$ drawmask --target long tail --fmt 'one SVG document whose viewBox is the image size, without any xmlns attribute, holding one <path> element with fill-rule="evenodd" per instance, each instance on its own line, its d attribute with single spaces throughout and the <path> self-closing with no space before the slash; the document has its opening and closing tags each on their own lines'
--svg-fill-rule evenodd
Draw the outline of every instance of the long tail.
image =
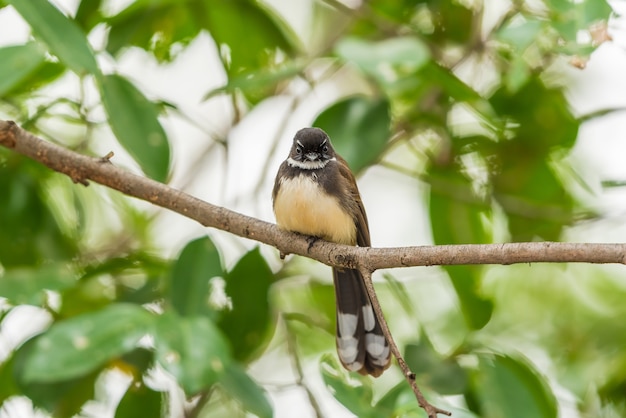
<svg viewBox="0 0 626 418">
<path fill-rule="evenodd" d="M 336 341 L 339 358 L 344 367 L 349 370 L 365 375 L 369 374 L 377 378 L 390 364 L 390 348 L 377 319 L 366 291 L 362 276 L 358 270 L 342 269 L 333 268 L 333 274 L 336 297 L 337 315 L 337 332 Z"/>
</svg>

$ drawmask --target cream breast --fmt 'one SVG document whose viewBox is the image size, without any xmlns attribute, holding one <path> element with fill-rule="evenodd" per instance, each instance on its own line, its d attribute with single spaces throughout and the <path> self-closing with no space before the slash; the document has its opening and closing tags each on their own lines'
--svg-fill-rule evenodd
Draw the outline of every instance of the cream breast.
<svg viewBox="0 0 626 418">
<path fill-rule="evenodd" d="M 328 241 L 355 246 L 356 240 L 356 226 L 353 219 L 333 196 L 328 195 L 314 179 L 311 174 L 301 174 L 291 178 L 281 178 L 279 189 L 274 201 L 274 210 L 277 223 L 281 228 L 298 233 L 319 237 Z"/>
</svg>

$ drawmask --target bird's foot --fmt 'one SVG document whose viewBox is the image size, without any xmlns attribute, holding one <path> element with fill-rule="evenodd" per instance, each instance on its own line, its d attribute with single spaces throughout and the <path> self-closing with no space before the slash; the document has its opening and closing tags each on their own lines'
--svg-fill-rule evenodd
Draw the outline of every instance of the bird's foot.
<svg viewBox="0 0 626 418">
<path fill-rule="evenodd" d="M 314 236 L 307 236 L 306 239 L 308 243 L 307 253 L 309 253 L 314 244 L 321 238 Z"/>
</svg>

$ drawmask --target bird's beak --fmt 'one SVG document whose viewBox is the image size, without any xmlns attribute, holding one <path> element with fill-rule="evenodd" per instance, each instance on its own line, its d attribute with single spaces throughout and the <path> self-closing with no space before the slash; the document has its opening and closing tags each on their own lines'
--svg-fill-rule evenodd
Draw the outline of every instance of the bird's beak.
<svg viewBox="0 0 626 418">
<path fill-rule="evenodd" d="M 310 161 L 315 161 L 319 159 L 320 157 L 320 155 L 318 153 L 314 152 L 310 152 L 305 154 L 305 158 Z"/>
</svg>

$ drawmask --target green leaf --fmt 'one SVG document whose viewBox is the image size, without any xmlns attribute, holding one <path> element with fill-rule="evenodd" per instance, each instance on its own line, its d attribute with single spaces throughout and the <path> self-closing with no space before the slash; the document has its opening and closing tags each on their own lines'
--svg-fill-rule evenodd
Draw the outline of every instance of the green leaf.
<svg viewBox="0 0 626 418">
<path fill-rule="evenodd" d="M 68 317 L 95 310 L 111 303 L 113 298 L 118 302 L 127 302 L 140 305 L 153 302 L 163 298 L 163 279 L 171 270 L 171 261 L 162 260 L 140 250 L 135 252 L 126 253 L 121 257 L 113 257 L 98 261 L 91 265 L 82 265 L 83 273 L 76 285 L 61 294 L 62 300 L 60 313 L 61 317 Z M 101 279 L 104 277 L 112 277 L 112 281 Z"/>
<path fill-rule="evenodd" d="M 506 132 L 509 146 L 505 141 L 503 147 L 513 147 L 506 152 L 514 152 L 508 158 L 525 157 L 547 153 L 557 147 L 567 149 L 571 148 L 576 140 L 580 123 L 572 113 L 569 103 L 562 89 L 557 87 L 547 87 L 539 77 L 535 75 L 519 90 L 511 91 L 504 87 L 497 90 L 490 99 L 492 107 L 498 110 L 498 116 L 511 126 L 510 132 Z"/>
<path fill-rule="evenodd" d="M 504 128 L 500 134 L 502 138 L 494 149 L 484 156 L 492 165 L 492 179 L 494 196 L 507 214 L 509 230 L 514 241 L 531 241 L 539 238 L 554 241 L 558 240 L 564 227 L 573 221 L 574 199 L 552 168 L 553 152 L 557 150 L 568 150 L 575 144 L 580 124 L 571 112 L 563 91 L 559 88 L 547 87 L 539 77 L 533 76 L 518 91 L 512 92 L 505 88 L 498 89 L 490 100 L 500 115 Z"/>
<path fill-rule="evenodd" d="M 301 302 L 296 298 L 298 311 L 316 322 L 307 324 L 311 326 L 318 324 L 325 324 L 324 330 L 331 335 L 334 340 L 336 329 L 336 312 L 335 289 L 333 283 L 325 281 L 311 280 L 307 286 L 301 286 L 299 290 L 301 295 L 307 298 L 306 300 Z"/>
<path fill-rule="evenodd" d="M 375 408 L 378 417 L 426 418 L 425 410 L 421 409 L 415 399 L 415 394 L 403 379 L 397 385 L 392 388 L 376 403 Z M 427 387 L 420 385 L 424 395 L 432 404 L 451 412 L 454 418 L 480 418 L 464 408 L 456 407 L 451 405 L 443 398 L 433 392 Z"/>
<path fill-rule="evenodd" d="M 376 403 L 375 408 L 380 417 L 385 417 L 406 416 L 406 409 L 403 415 L 398 414 L 396 410 L 399 400 L 410 388 L 404 380 L 402 380 L 392 388 Z M 415 410 L 420 407 L 415 403 Z M 412 390 L 411 393 L 414 397 Z"/>
<path fill-rule="evenodd" d="M 136 381 L 140 380 L 141 378 L 149 369 L 154 367 L 155 354 L 153 350 L 141 347 L 139 347 L 121 356 L 116 362 L 116 366 L 131 374 Z"/>
<path fill-rule="evenodd" d="M 83 280 L 101 275 L 109 275 L 118 276 L 130 272 L 135 272 L 138 270 L 148 275 L 159 275 L 167 272 L 171 265 L 171 261 L 158 258 L 144 250 L 138 250 L 130 253 L 126 253 L 122 256 L 116 256 L 97 261 L 93 264 L 84 266 L 84 273 L 81 279 Z"/>
<path fill-rule="evenodd" d="M 478 104 L 484 101 L 480 95 L 472 88 L 460 79 L 450 70 L 433 61 L 429 61 L 420 71 L 420 76 L 424 77 L 428 83 L 438 85 L 451 97 L 455 100 L 461 102 L 466 102 L 474 104 Z M 487 106 L 486 102 L 480 106 Z"/>
<path fill-rule="evenodd" d="M 399 27 L 407 27 L 414 26 L 415 22 L 417 7 L 415 0 L 396 0 L 392 1 L 386 0 L 370 0 L 367 5 L 368 9 L 368 17 L 361 19 L 355 19 L 352 25 L 351 32 L 364 38 L 368 38 L 375 37 L 380 35 L 380 28 L 379 24 L 381 20 L 392 22 L 401 26 Z M 374 16 L 378 16 L 376 20 L 369 18 L 369 15 Z"/>
<path fill-rule="evenodd" d="M 507 215 L 509 232 L 513 241 L 532 241 L 538 238 L 550 241 L 558 241 L 564 228 L 572 222 L 574 205 L 572 197 L 559 179 L 552 170 L 548 162 L 542 159 L 526 158 L 519 158 L 515 160 L 505 157 L 510 162 L 493 178 L 494 190 L 494 196 Z"/>
<path fill-rule="evenodd" d="M 372 402 L 373 394 L 370 380 L 363 376 L 354 373 L 350 373 L 340 366 L 334 356 L 327 354 L 323 354 L 320 364 L 320 369 L 324 383 L 335 398 L 338 401 L 359 418 L 372 418 L 380 416 L 376 412 L 372 407 Z"/>
<path fill-rule="evenodd" d="M 252 103 L 256 103 L 269 96 L 278 84 L 286 81 L 301 73 L 305 69 L 305 64 L 299 63 L 295 63 L 291 61 L 277 68 L 265 68 L 245 73 L 230 77 L 227 84 L 211 91 L 202 99 L 207 100 L 217 95 L 225 93 L 230 94 L 241 90 Z"/>
<path fill-rule="evenodd" d="M 88 73 L 95 75 L 99 74 L 99 69 L 95 57 L 86 37 L 76 23 L 65 16 L 47 0 L 8 0 L 7 2 L 17 10 L 32 28 L 37 38 L 50 48 L 50 52 L 57 56 L 62 62 L 75 72 L 79 74 Z"/>
<path fill-rule="evenodd" d="M 0 365 L 0 405 L 4 404 L 4 401 L 15 395 L 19 395 L 20 391 L 14 376 L 14 356 L 5 359 Z"/>
<path fill-rule="evenodd" d="M 428 340 L 423 337 L 418 344 L 407 344 L 405 350 L 405 360 L 413 372 L 417 374 L 417 379 L 424 384 L 438 393 L 445 395 L 451 395 L 463 393 L 466 387 L 468 379 L 466 371 L 460 367 L 454 358 L 445 358 L 436 352 Z"/>
<path fill-rule="evenodd" d="M 347 161 L 354 172 L 358 172 L 370 165 L 380 158 L 391 135 L 390 126 L 391 121 L 390 112 L 390 105 L 388 101 L 383 99 L 373 99 L 361 96 L 357 96 L 340 101 L 323 111 L 313 122 L 313 126 L 321 128 L 329 135 L 336 151 Z"/>
<path fill-rule="evenodd" d="M 286 326 L 286 331 L 297 341 L 299 353 L 303 357 L 313 356 L 317 357 L 320 352 L 335 352 L 336 314 L 335 294 L 332 282 L 312 279 L 304 283 L 298 280 L 282 280 L 275 285 L 279 288 L 272 292 L 272 307 L 281 312 Z M 292 276 L 287 272 L 287 277 Z"/>
<path fill-rule="evenodd" d="M 16 267 L 37 265 L 42 262 L 71 261 L 78 252 L 76 238 L 61 230 L 56 218 L 45 197 L 46 180 L 53 174 L 47 167 L 17 154 L 0 151 L 2 162 L 0 166 L 0 216 L 2 222 L 2 233 L 0 233 L 0 262 L 7 271 Z"/>
<path fill-rule="evenodd" d="M 481 407 L 481 416 L 516 418 L 525 418 L 529 417 L 542 418 L 557 418 L 557 407 L 554 395 L 550 390 L 544 378 L 539 375 L 527 362 L 519 358 L 497 354 L 489 356 L 482 353 L 479 357 L 479 365 L 473 376 L 472 387 Z"/>
<path fill-rule="evenodd" d="M 171 60 L 171 46 L 177 43 L 185 44 L 198 34 L 201 28 L 197 18 L 205 15 L 203 1 L 185 2 L 174 0 L 164 0 L 156 2 L 151 0 L 141 0 L 130 3 L 128 7 L 116 15 L 107 19 L 107 23 L 110 28 L 106 49 L 110 54 L 115 55 L 124 48 L 130 46 L 136 46 L 152 52 L 158 60 Z M 198 10 L 194 10 L 194 5 Z"/>
<path fill-rule="evenodd" d="M 364 72 L 384 84 L 393 85 L 397 78 L 414 74 L 420 68 L 427 63 L 430 58 L 428 47 L 416 37 L 407 36 L 405 37 L 392 38 L 377 42 L 372 42 L 354 37 L 348 37 L 339 41 L 336 47 L 336 54 L 346 61 L 355 63 Z"/>
<path fill-rule="evenodd" d="M 268 341 L 269 334 L 272 329 L 273 323 L 270 313 L 269 298 L 268 293 L 274 277 L 267 263 L 257 247 L 242 257 L 231 271 L 225 276 L 226 284 L 225 291 L 232 305 L 232 309 L 223 312 L 218 324 L 223 333 L 227 336 L 233 348 L 234 357 L 238 360 L 243 361 L 250 360 Z"/>
<path fill-rule="evenodd" d="M 511 60 L 509 69 L 505 74 L 505 85 L 509 91 L 514 92 L 520 89 L 527 82 L 531 75 L 531 69 L 527 62 L 523 58 L 522 54 L 515 54 Z"/>
<path fill-rule="evenodd" d="M 575 2 L 575 6 L 579 11 L 583 26 L 588 26 L 599 21 L 606 21 L 610 18 L 613 11 L 609 3 L 605 0 L 585 0 L 581 2 Z"/>
<path fill-rule="evenodd" d="M 297 37 L 283 20 L 269 8 L 263 6 L 261 2 L 246 0 L 204 0 L 204 27 L 208 30 L 218 46 L 224 45 L 228 47 L 228 52 L 223 54 L 223 59 L 227 72 L 231 75 L 266 67 L 274 63 L 276 51 L 280 50 L 291 56 L 297 46 Z M 233 28 L 245 28 L 245 32 L 254 36 L 242 36 L 241 31 Z"/>
<path fill-rule="evenodd" d="M 152 389 L 148 387 L 142 382 L 134 382 L 129 387 L 120 402 L 115 413 L 115 418 L 134 418 L 140 416 L 154 418 L 164 416 L 163 393 Z"/>
<path fill-rule="evenodd" d="M 393 275 L 387 272 L 383 272 L 383 276 L 391 294 L 392 294 L 394 298 L 404 310 L 408 314 L 412 316 L 416 313 L 413 305 L 413 302 L 409 296 L 405 285 Z"/>
<path fill-rule="evenodd" d="M 263 68 L 274 63 L 276 51 L 281 50 L 289 55 L 293 52 L 297 43 L 297 37 L 285 22 L 276 14 L 259 2 L 247 0 L 202 0 L 181 2 L 176 0 L 162 0 L 158 2 L 150 0 L 138 0 L 117 15 L 109 19 L 110 31 L 107 49 L 111 54 L 115 54 L 127 45 L 134 45 L 153 52 L 158 59 L 170 59 L 171 46 L 177 43 L 186 44 L 203 29 L 209 32 L 223 53 L 222 58 L 228 73 L 233 75 Z M 245 28 L 251 36 L 241 36 L 241 31 L 236 28 Z"/>
<path fill-rule="evenodd" d="M 166 134 L 158 120 L 158 112 L 156 106 L 145 97 L 134 85 L 124 78 L 118 75 L 107 75 L 100 78 L 100 88 L 104 106 L 108 116 L 110 126 L 120 143 L 138 163 L 146 175 L 158 181 L 165 182 L 168 174 L 170 161 L 170 148 Z"/>
<path fill-rule="evenodd" d="M 0 296 L 7 298 L 9 302 L 15 305 L 28 304 L 37 306 L 41 306 L 47 299 L 46 291 L 59 291 L 70 287 L 75 284 L 77 279 L 76 275 L 63 265 L 47 265 L 37 268 L 20 268 L 7 270 L 0 278 Z"/>
<path fill-rule="evenodd" d="M 10 96 L 14 97 L 23 94 L 29 94 L 33 91 L 48 85 L 59 78 L 63 74 L 66 72 L 67 68 L 63 65 L 57 62 L 44 61 L 35 69 L 31 72 L 26 74 L 7 91 L 4 95 L 6 97 Z M 25 130 L 28 126 L 27 122 L 22 126 Z M 30 119 L 28 123 L 33 122 Z"/>
<path fill-rule="evenodd" d="M 511 21 L 506 25 L 504 26 L 495 34 L 496 38 L 511 45 L 516 49 L 515 55 L 518 56 L 522 54 L 525 49 L 536 41 L 537 37 L 543 29 L 546 23 L 536 19 L 520 19 Z"/>
<path fill-rule="evenodd" d="M 22 389 L 21 394 L 28 397 L 36 407 L 49 411 L 55 416 L 60 417 L 70 417 L 77 416 L 87 402 L 95 399 L 95 388 L 97 379 L 100 374 L 101 370 L 97 370 L 87 375 L 72 379 L 47 383 L 38 383 L 22 384 Z"/>
<path fill-rule="evenodd" d="M 23 45 L 0 48 L 0 98 L 13 89 L 44 62 L 45 57 L 38 45 L 33 42 L 30 42 Z"/>
<path fill-rule="evenodd" d="M 101 19 L 100 8 L 103 0 L 81 0 L 74 19 L 80 26 L 84 31 L 88 33 L 93 27 L 100 23 Z"/>
<path fill-rule="evenodd" d="M 216 277 L 223 277 L 224 273 L 221 264 L 219 252 L 209 237 L 203 237 L 190 242 L 185 246 L 173 267 L 169 280 L 169 295 L 172 305 L 180 315 L 186 316 L 205 315 L 215 317 L 215 312 L 209 303 L 211 291 L 211 280 Z"/>
<path fill-rule="evenodd" d="M 208 317 L 182 317 L 172 312 L 166 312 L 158 318 L 156 327 L 155 346 L 157 361 L 174 377 L 184 390 L 187 395 L 191 396 L 209 387 L 218 381 L 229 365 L 231 360 L 228 343 L 224 336 Z"/>
<path fill-rule="evenodd" d="M 223 389 L 231 396 L 241 402 L 244 409 L 256 415 L 261 418 L 271 418 L 273 415 L 273 409 L 271 404 L 264 389 L 257 384 L 245 371 L 245 370 L 235 363 L 231 363 L 220 377 L 219 382 Z"/>
<path fill-rule="evenodd" d="M 112 289 L 111 284 L 104 281 L 99 277 L 94 277 L 87 279 L 80 278 L 75 285 L 66 289 L 61 292 L 62 303 L 59 315 L 66 318 L 82 315 L 89 312 L 93 312 L 104 308 L 110 305 L 113 300 L 114 295 L 110 294 Z"/>
<path fill-rule="evenodd" d="M 171 261 L 159 259 L 152 255 L 140 251 L 135 253 L 125 254 L 124 257 L 116 258 L 110 258 L 96 266 L 91 272 L 93 274 L 110 274 L 114 276 L 116 287 L 117 302 L 127 302 L 140 305 L 153 302 L 162 299 L 164 295 L 163 290 L 163 284 L 171 269 Z M 126 278 L 129 276 L 138 275 L 143 276 L 143 280 L 136 282 L 130 281 Z"/>
<path fill-rule="evenodd" d="M 13 363 L 13 372 L 21 394 L 29 398 L 35 407 L 51 412 L 54 416 L 69 417 L 76 415 L 87 401 L 94 399 L 95 389 L 95 383 L 102 370 L 98 368 L 83 376 L 66 379 L 62 379 L 51 382 L 27 382 L 25 376 L 26 368 L 38 341 L 42 338 L 41 334 L 23 344 L 16 352 Z"/>
<path fill-rule="evenodd" d="M 434 239 L 436 244 L 452 244 L 487 243 L 491 241 L 490 235 L 484 225 L 483 217 L 490 217 L 490 210 L 484 199 L 475 192 L 471 181 L 462 172 L 462 167 L 457 164 L 443 165 L 432 164 L 428 169 L 428 181 L 431 185 L 430 196 L 430 210 Z"/>
<path fill-rule="evenodd" d="M 114 304 L 102 310 L 82 315 L 55 323 L 35 341 L 31 351 L 25 360 L 23 378 L 24 382 L 53 382 L 81 376 L 95 369 L 108 361 L 133 349 L 141 338 L 151 332 L 154 319 L 152 315 L 139 306 L 127 304 Z"/>
<path fill-rule="evenodd" d="M 461 311 L 466 323 L 470 329 L 477 330 L 482 328 L 490 321 L 494 308 L 494 302 L 483 295 L 480 288 L 483 272 L 482 266 L 445 266 L 444 268 L 450 278 L 452 284 L 459 299 Z"/>
<path fill-rule="evenodd" d="M 429 181 L 431 185 L 429 202 L 430 216 L 434 241 L 438 245 L 453 244 L 477 244 L 490 242 L 490 235 L 484 225 L 483 218 L 491 216 L 488 207 L 474 191 L 470 180 L 461 173 L 461 167 L 455 164 L 448 166 L 438 166 L 434 164 L 429 167 Z M 483 297 L 480 291 L 480 285 L 482 273 L 482 267 L 476 266 L 444 266 L 456 291 L 466 324 L 472 329 L 480 329 L 490 320 L 493 309 L 493 302 Z"/>
<path fill-rule="evenodd" d="M 475 25 L 476 13 L 472 8 L 466 7 L 467 3 L 452 1 L 428 1 L 429 10 L 432 21 L 433 31 L 426 34 L 433 42 L 442 45 L 441 49 L 451 43 L 464 44 L 470 42 L 473 35 L 477 30 Z"/>
<path fill-rule="evenodd" d="M 557 0 L 547 0 L 546 3 L 554 17 L 550 20 L 552 25 L 566 41 L 574 43 L 578 40 L 576 38 L 578 30 L 588 29 L 589 26 L 600 21 L 604 21 L 608 20 L 612 12 L 610 5 L 604 0 L 585 0 L 581 1 Z"/>
</svg>

